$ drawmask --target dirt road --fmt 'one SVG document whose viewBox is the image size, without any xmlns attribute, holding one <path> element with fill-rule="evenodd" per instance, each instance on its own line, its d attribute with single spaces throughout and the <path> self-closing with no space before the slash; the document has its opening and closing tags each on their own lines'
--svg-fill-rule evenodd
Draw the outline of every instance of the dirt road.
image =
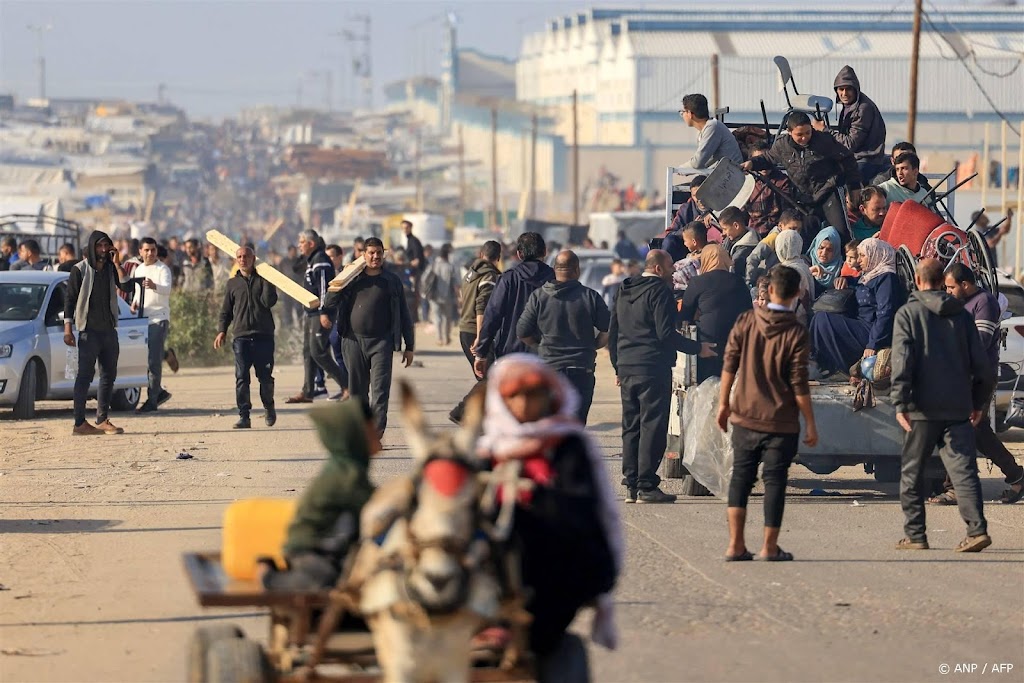
<svg viewBox="0 0 1024 683">
<path fill-rule="evenodd" d="M 623 506 L 629 549 L 627 568 L 617 595 L 622 645 L 617 653 L 592 652 L 597 679 L 604 681 L 884 681 L 977 680 L 978 674 L 939 674 L 942 663 L 1011 663 L 1016 668 L 995 680 L 1024 682 L 1024 506 L 985 505 L 995 546 L 978 556 L 955 555 L 951 549 L 964 533 L 955 508 L 928 509 L 932 551 L 906 554 L 890 549 L 901 533 L 902 519 L 894 485 L 878 485 L 852 467 L 825 478 L 795 467 L 781 544 L 800 560 L 786 565 L 721 563 L 725 542 L 724 503 L 710 498 L 689 499 L 674 506 Z M 252 431 L 235 431 L 231 369 L 186 369 L 165 379 L 174 399 L 151 417 L 117 416 L 129 433 L 119 437 L 72 438 L 70 405 L 47 403 L 39 419 L 19 423 L 0 413 L 0 681 L 181 681 L 184 677 L 184 649 L 191 631 L 204 621 L 231 619 L 259 638 L 265 625 L 254 610 L 204 611 L 195 606 L 179 561 L 183 550 L 218 548 L 221 516 L 228 502 L 250 496 L 297 496 L 320 465 L 323 456 L 304 410 L 281 404 L 279 424 L 268 430 L 257 412 Z M 430 422 L 447 429 L 446 412 L 470 385 L 465 361 L 458 352 L 433 350 L 427 342 L 422 366 L 394 373 L 412 379 L 426 401 Z M 609 476 L 618 485 L 619 407 L 608 366 L 601 366 L 591 423 L 608 459 Z M 393 409 L 383 454 L 374 464 L 375 477 L 386 480 L 410 467 L 399 417 Z M 300 386 L 298 367 L 277 369 L 279 401 Z M 1002 486 L 994 475 L 984 473 L 986 501 L 995 497 Z M 815 487 L 838 492 L 831 498 L 805 495 Z M 762 520 L 755 499 L 750 524 Z"/>
</svg>

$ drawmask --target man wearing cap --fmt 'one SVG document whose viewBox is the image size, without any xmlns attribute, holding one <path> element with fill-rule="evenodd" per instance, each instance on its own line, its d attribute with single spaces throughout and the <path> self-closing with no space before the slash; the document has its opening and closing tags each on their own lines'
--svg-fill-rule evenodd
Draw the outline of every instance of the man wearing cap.
<svg viewBox="0 0 1024 683">
<path fill-rule="evenodd" d="M 551 367 L 564 376 L 577 391 L 580 399 L 576 415 L 585 426 L 593 397 L 595 383 L 596 351 L 607 344 L 610 316 L 608 308 L 599 293 L 580 284 L 580 260 L 574 252 L 566 250 L 558 254 L 554 263 L 555 281 L 547 282 L 531 294 L 518 321 L 516 331 L 520 341 L 532 347 L 537 347 L 539 356 Z"/>
</svg>

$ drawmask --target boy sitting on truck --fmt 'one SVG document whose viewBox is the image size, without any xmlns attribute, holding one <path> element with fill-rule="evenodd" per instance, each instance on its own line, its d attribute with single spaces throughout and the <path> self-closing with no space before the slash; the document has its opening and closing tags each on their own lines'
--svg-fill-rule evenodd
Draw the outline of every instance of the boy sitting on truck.
<svg viewBox="0 0 1024 683">
<path fill-rule="evenodd" d="M 368 403 L 357 399 L 315 407 L 310 413 L 322 442 L 329 452 L 329 458 L 301 497 L 294 517 L 289 527 L 283 553 L 289 568 L 284 571 L 269 569 L 262 577 L 264 586 L 271 590 L 313 590 L 333 586 L 337 581 L 348 552 L 358 541 L 360 512 L 375 490 L 368 478 L 369 458 L 381 450 L 376 423 Z"/>
</svg>

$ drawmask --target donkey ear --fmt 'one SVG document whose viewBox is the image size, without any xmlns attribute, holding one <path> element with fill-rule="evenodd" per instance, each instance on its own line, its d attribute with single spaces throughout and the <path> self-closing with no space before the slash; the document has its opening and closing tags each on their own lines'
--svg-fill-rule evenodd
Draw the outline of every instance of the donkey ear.
<svg viewBox="0 0 1024 683">
<path fill-rule="evenodd" d="M 404 420 L 406 425 L 406 437 L 413 455 L 416 460 L 425 458 L 429 449 L 429 438 L 426 425 L 425 416 L 420 403 L 410 383 L 402 378 L 399 385 Z"/>
<path fill-rule="evenodd" d="M 461 429 L 456 438 L 458 445 L 463 452 L 471 454 L 475 451 L 476 442 L 482 430 L 487 383 L 486 380 L 477 383 L 467 398 L 464 408 L 463 419 L 461 423 Z"/>
</svg>

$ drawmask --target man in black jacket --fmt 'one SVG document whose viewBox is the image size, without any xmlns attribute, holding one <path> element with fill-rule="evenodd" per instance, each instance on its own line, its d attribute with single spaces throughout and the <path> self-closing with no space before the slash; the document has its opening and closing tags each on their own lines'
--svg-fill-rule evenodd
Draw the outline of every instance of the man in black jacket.
<svg viewBox="0 0 1024 683">
<path fill-rule="evenodd" d="M 405 348 L 402 357 L 406 368 L 411 366 L 414 355 L 414 328 L 400 278 L 384 268 L 384 247 L 380 239 L 374 237 L 366 239 L 363 254 L 367 264 L 366 269 L 342 290 L 328 292 L 325 306 L 338 310 L 338 331 L 342 338 L 343 358 L 349 374 L 349 388 L 351 400 L 360 400 L 371 403 L 380 436 L 386 428 L 393 364 L 393 354 L 402 350 L 403 340 Z"/>
<path fill-rule="evenodd" d="M 517 324 L 517 337 L 531 347 L 537 347 L 540 357 L 573 385 L 579 395 L 577 416 L 584 426 L 592 403 L 595 385 L 596 351 L 607 344 L 610 315 L 607 306 L 599 293 L 579 283 L 580 265 L 578 256 L 573 251 L 563 251 L 556 257 L 554 268 L 556 280 L 545 284 L 531 294 Z"/>
<path fill-rule="evenodd" d="M 790 115 L 787 120 L 788 136 L 779 136 L 768 152 L 743 163 L 742 167 L 747 170 L 763 171 L 778 165 L 785 170 L 798 193 L 797 199 L 800 204 L 814 211 L 826 224 L 836 228 L 845 241 L 849 241 L 850 231 L 847 222 L 846 209 L 838 193 L 839 188 L 846 187 L 850 194 L 849 204 L 856 207 L 859 203 L 859 192 L 862 186 L 862 179 L 853 153 L 834 139 L 830 134 L 813 130 L 809 117 L 800 111 Z"/>
<path fill-rule="evenodd" d="M 286 403 L 312 403 L 316 381 L 316 371 L 318 367 L 339 385 L 339 392 L 345 389 L 346 384 L 341 370 L 331 354 L 329 339 L 334 323 L 331 306 L 326 303 L 328 285 L 335 275 L 333 264 L 323 248 L 321 238 L 314 230 L 305 230 L 299 236 L 299 251 L 306 259 L 307 264 L 304 281 L 305 288 L 319 298 L 319 305 L 305 309 L 303 336 L 304 383 L 301 393 L 287 399 Z"/>
<path fill-rule="evenodd" d="M 896 545 L 897 549 L 928 550 L 925 520 L 925 463 L 936 447 L 955 489 L 960 513 L 967 525 L 967 536 L 956 548 L 956 552 L 978 552 L 991 545 L 982 508 L 981 489 L 976 460 L 975 426 L 980 420 L 994 382 L 974 321 L 961 302 L 944 291 L 943 268 L 937 259 L 924 259 L 918 264 L 915 275 L 917 290 L 895 316 L 892 352 L 892 384 L 891 397 L 898 423 L 907 433 L 903 448 L 900 499 L 905 518 L 905 537 Z"/>
<path fill-rule="evenodd" d="M 517 338 L 516 325 L 530 295 L 542 285 L 554 279 L 554 271 L 542 261 L 546 255 L 546 246 L 542 236 L 534 232 L 525 232 L 518 237 L 516 248 L 520 263 L 501 275 L 488 302 L 474 350 L 474 369 L 478 377 L 483 377 L 486 372 L 489 357 L 499 358 L 510 353 L 530 351 L 529 347 Z"/>
<path fill-rule="evenodd" d="M 71 348 L 76 346 L 72 325 L 78 328 L 78 364 L 74 390 L 74 435 L 121 434 L 124 430 L 109 422 L 108 415 L 119 358 L 119 342 L 116 329 L 119 317 L 118 290 L 131 293 L 134 289 L 121 265 L 121 257 L 107 234 L 94 230 L 89 237 L 85 257 L 70 273 L 64 307 L 64 343 Z M 96 427 L 85 420 L 85 405 L 98 361 L 100 369 L 100 376 L 97 397 Z"/>
<path fill-rule="evenodd" d="M 846 65 L 839 72 L 834 81 L 834 89 L 836 93 L 836 101 L 842 105 L 836 128 L 827 131 L 825 121 L 816 119 L 812 123 L 815 130 L 829 133 L 841 144 L 854 154 L 863 180 L 868 180 L 888 168 L 889 163 L 885 153 L 886 127 L 877 105 L 861 91 L 859 79 L 852 67 Z"/>
<path fill-rule="evenodd" d="M 273 374 L 275 343 L 274 339 L 275 325 L 271 309 L 278 301 L 278 289 L 255 271 L 255 254 L 250 247 L 240 247 L 236 252 L 236 261 L 239 269 L 235 276 L 227 281 L 214 348 L 219 349 L 225 341 L 227 330 L 231 326 L 233 335 L 232 348 L 235 356 L 236 400 L 240 419 L 232 426 L 236 429 L 251 429 L 250 368 L 254 368 L 260 387 L 260 397 L 265 410 L 265 423 L 269 428 L 276 423 Z"/>
<path fill-rule="evenodd" d="M 676 305 L 671 291 L 672 261 L 667 252 L 652 249 L 647 255 L 644 272 L 639 276 L 626 279 L 620 287 L 611 318 L 609 330 L 609 351 L 622 401 L 623 483 L 627 487 L 626 503 L 673 503 L 677 496 L 660 491 L 657 470 L 665 453 L 671 394 L 671 378 L 677 352 L 714 357 L 714 344 L 697 342 L 680 335 L 675 327 Z"/>
</svg>

